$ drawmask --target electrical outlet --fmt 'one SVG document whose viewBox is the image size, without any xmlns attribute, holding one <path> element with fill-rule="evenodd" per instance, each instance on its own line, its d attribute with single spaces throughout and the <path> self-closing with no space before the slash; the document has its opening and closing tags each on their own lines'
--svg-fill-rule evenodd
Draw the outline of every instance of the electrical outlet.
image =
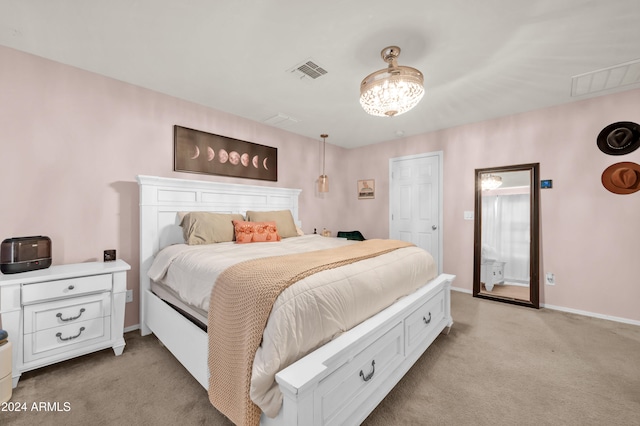
<svg viewBox="0 0 640 426">
<path fill-rule="evenodd" d="M 133 290 L 127 290 L 126 293 L 126 303 L 129 303 L 133 301 Z"/>
<path fill-rule="evenodd" d="M 555 275 L 552 273 L 546 273 L 545 278 L 546 284 L 549 285 L 555 285 Z"/>
</svg>

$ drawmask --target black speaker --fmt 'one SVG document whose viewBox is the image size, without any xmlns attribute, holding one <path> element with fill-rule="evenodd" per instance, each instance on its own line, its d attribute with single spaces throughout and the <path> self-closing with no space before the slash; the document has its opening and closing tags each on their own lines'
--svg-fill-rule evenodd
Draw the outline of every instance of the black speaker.
<svg viewBox="0 0 640 426">
<path fill-rule="evenodd" d="M 44 236 L 31 236 L 29 237 L 18 237 L 6 239 L 0 244 L 0 272 L 7 274 L 17 273 L 48 268 L 51 264 L 51 238 Z"/>
</svg>

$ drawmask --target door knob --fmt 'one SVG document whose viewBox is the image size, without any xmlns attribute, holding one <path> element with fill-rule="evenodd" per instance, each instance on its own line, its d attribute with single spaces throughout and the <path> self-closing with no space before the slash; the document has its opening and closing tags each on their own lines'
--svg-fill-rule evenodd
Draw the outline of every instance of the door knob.
<svg viewBox="0 0 640 426">
<path fill-rule="evenodd" d="M 432 225 L 432 230 L 436 230 L 437 228 L 437 226 L 436 225 Z"/>
</svg>

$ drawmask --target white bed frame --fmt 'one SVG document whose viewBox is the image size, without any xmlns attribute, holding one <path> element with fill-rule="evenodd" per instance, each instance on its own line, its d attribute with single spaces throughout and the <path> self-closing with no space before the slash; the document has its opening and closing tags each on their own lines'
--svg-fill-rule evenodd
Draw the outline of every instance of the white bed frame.
<svg viewBox="0 0 640 426">
<path fill-rule="evenodd" d="M 284 396 L 283 405 L 277 417 L 272 419 L 262 415 L 261 425 L 297 425 L 360 424 L 397 383 L 441 332 L 448 332 L 453 323 L 450 312 L 450 288 L 455 275 L 441 274 L 414 293 L 399 300 L 391 306 L 340 336 L 278 373 L 276 380 Z M 298 203 L 299 189 L 292 189 L 167 178 L 141 175 L 137 177 L 140 187 L 140 323 L 142 336 L 153 333 L 200 383 L 203 387 L 208 388 L 207 354 L 208 340 L 205 332 L 159 298 L 150 289 L 150 280 L 147 274 L 154 257 L 160 249 L 171 244 L 184 242 L 176 213 L 183 211 L 208 211 L 245 214 L 247 210 L 291 210 L 295 221 L 299 226 Z"/>
</svg>

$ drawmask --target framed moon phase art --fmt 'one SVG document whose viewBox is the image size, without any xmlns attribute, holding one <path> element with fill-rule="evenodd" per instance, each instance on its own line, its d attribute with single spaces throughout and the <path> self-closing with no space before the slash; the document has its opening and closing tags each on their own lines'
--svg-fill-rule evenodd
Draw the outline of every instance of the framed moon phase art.
<svg viewBox="0 0 640 426">
<path fill-rule="evenodd" d="M 174 130 L 174 171 L 190 172 L 264 180 L 277 181 L 277 148 L 262 145 L 204 132 L 175 125 Z"/>
</svg>

